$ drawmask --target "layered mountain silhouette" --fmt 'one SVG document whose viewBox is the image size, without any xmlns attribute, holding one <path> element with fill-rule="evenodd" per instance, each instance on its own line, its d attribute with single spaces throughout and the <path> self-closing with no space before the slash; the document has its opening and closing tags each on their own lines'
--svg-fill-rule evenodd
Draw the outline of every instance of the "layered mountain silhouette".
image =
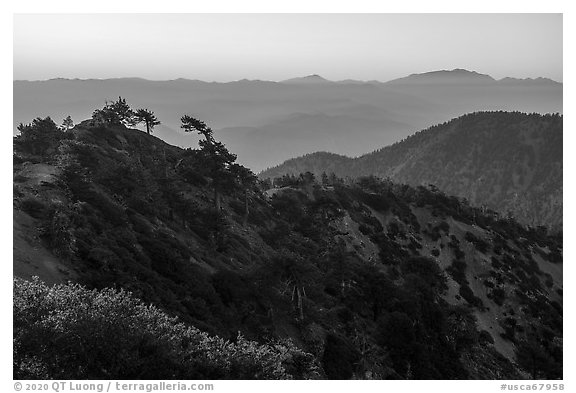
<svg viewBox="0 0 576 393">
<path fill-rule="evenodd" d="M 417 74 L 387 82 L 346 80 L 336 82 L 314 75 L 277 82 L 254 80 L 220 83 L 183 79 L 167 81 L 151 81 L 138 78 L 127 78 L 100 80 L 55 79 L 46 81 L 14 81 L 14 132 L 20 122 L 26 123 L 36 116 L 52 116 L 56 121 L 69 115 L 75 120 L 89 118 L 94 107 L 102 107 L 105 100 L 115 100 L 120 94 L 136 107 L 153 108 L 162 124 L 155 129 L 156 135 L 169 143 L 184 147 L 195 146 L 198 136 L 185 135 L 180 129 L 179 118 L 182 113 L 190 113 L 212 124 L 219 138 L 238 154 L 239 162 L 258 172 L 290 158 L 318 151 L 326 151 L 351 156 L 357 156 L 398 141 L 421 129 L 473 111 L 501 110 L 546 113 L 562 111 L 562 84 L 542 79 L 529 80 L 513 79 L 495 80 L 490 76 L 471 71 L 457 69 Z"/>
<path fill-rule="evenodd" d="M 473 204 L 479 206 L 485 205 L 505 215 L 510 213 L 522 222 L 533 225 L 546 225 L 557 228 L 562 227 L 562 141 L 562 116 L 499 112 L 482 112 L 465 115 L 446 123 L 426 129 L 392 145 L 354 159 L 327 153 L 315 153 L 291 160 L 261 173 L 260 178 L 272 178 L 309 171 L 317 175 L 334 172 L 338 176 L 356 178 L 360 176 L 373 175 L 412 185 L 424 185 L 433 184 L 446 193 L 466 198 Z"/>
</svg>

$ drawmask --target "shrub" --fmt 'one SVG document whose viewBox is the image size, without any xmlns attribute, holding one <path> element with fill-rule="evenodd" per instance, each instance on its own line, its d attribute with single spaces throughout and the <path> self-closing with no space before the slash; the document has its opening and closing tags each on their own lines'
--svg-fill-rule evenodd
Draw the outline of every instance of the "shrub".
<svg viewBox="0 0 576 393">
<path fill-rule="evenodd" d="M 476 319 L 469 308 L 465 306 L 454 306 L 449 309 L 446 321 L 447 338 L 457 352 L 460 352 L 464 349 L 473 347 L 478 342 L 479 336 L 477 329 Z"/>
<path fill-rule="evenodd" d="M 479 333 L 479 341 L 480 343 L 489 344 L 494 344 L 494 340 L 490 333 L 489 332 L 485 330 L 481 330 Z"/>
<path fill-rule="evenodd" d="M 481 299 L 475 296 L 473 292 L 468 285 L 465 284 L 460 286 L 459 293 L 469 304 L 476 307 L 480 308 L 484 307 Z"/>
<path fill-rule="evenodd" d="M 392 240 L 387 236 L 382 233 L 377 233 L 371 236 L 371 240 L 378 246 L 380 251 L 379 254 L 381 260 L 386 264 L 397 264 L 401 261 L 409 256 L 409 253 L 397 242 Z"/>
<path fill-rule="evenodd" d="M 422 232 L 429 236 L 431 240 L 435 242 L 439 240 L 441 237 L 441 235 L 438 230 L 433 230 L 437 228 L 434 228 L 431 232 L 425 231 Z"/>
<path fill-rule="evenodd" d="M 361 233 L 366 236 L 370 236 L 373 234 L 373 230 L 368 226 L 364 224 L 360 224 L 358 228 Z"/>
<path fill-rule="evenodd" d="M 401 233 L 401 230 L 397 222 L 391 222 L 388 226 L 388 233 L 392 235 L 394 238 Z"/>
<path fill-rule="evenodd" d="M 490 281 L 486 279 L 484 280 L 483 281 L 483 285 L 489 288 L 493 288 L 495 287 L 494 283 L 493 283 Z"/>
<path fill-rule="evenodd" d="M 502 266 L 502 265 L 498 259 L 497 257 L 492 256 L 491 259 L 491 266 L 496 269 L 500 269 Z"/>
<path fill-rule="evenodd" d="M 454 250 L 454 254 L 456 259 L 464 259 L 466 255 L 465 253 L 458 248 Z"/>
<path fill-rule="evenodd" d="M 447 234 L 449 233 L 450 228 L 449 224 L 445 221 L 442 221 L 442 222 L 438 224 L 438 228 L 443 231 Z"/>
<path fill-rule="evenodd" d="M 447 283 L 446 278 L 443 272 L 435 261 L 427 257 L 411 257 L 404 261 L 401 266 L 402 273 L 406 275 L 409 274 L 414 274 L 419 276 L 432 286 L 438 287 L 440 291 L 447 289 Z"/>
<path fill-rule="evenodd" d="M 465 272 L 467 266 L 465 262 L 461 260 L 455 259 L 450 266 L 446 269 L 447 271 L 457 283 L 461 284 L 467 284 L 468 282 L 466 278 Z"/>
<path fill-rule="evenodd" d="M 234 343 L 210 336 L 167 315 L 153 306 L 146 305 L 126 291 L 113 289 L 89 290 L 77 284 L 58 285 L 49 287 L 36 278 L 31 281 L 14 279 L 14 379 L 218 379 L 222 378 L 241 379 L 285 379 L 314 377 L 317 372 L 312 356 L 298 349 L 289 341 L 263 345 L 244 339 L 240 334 Z"/>
<path fill-rule="evenodd" d="M 548 255 L 549 261 L 552 263 L 562 263 L 563 261 L 563 255 L 561 250 L 557 248 L 553 248 Z"/>
<path fill-rule="evenodd" d="M 502 306 L 505 300 L 506 296 L 506 292 L 501 288 L 495 288 L 492 292 L 493 300 L 497 305 Z"/>
<path fill-rule="evenodd" d="M 474 244 L 475 248 L 479 251 L 483 253 L 487 252 L 489 246 L 487 242 L 475 236 L 475 235 L 470 232 L 466 232 L 465 235 L 465 239 L 470 242 Z"/>
</svg>

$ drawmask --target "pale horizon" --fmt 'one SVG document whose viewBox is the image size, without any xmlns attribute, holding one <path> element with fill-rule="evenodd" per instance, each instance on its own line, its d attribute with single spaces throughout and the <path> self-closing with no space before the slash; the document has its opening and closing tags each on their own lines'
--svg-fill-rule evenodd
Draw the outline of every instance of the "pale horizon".
<svg viewBox="0 0 576 393">
<path fill-rule="evenodd" d="M 97 80 L 130 79 L 136 79 L 154 82 L 163 82 L 179 80 L 198 81 L 208 83 L 230 83 L 244 81 L 256 81 L 280 83 L 287 80 L 292 79 L 302 78 L 310 76 L 319 76 L 330 82 L 355 81 L 368 83 L 374 81 L 385 83 L 397 78 L 386 80 L 365 80 L 349 78 L 334 80 L 327 78 L 320 74 L 314 73 L 315 74 L 303 75 L 295 75 L 291 77 L 283 79 L 275 80 L 257 78 L 251 79 L 245 78 L 226 80 L 205 80 L 194 78 L 180 77 L 168 79 L 153 79 L 136 76 L 122 76 L 106 78 L 78 78 L 56 77 L 44 79 L 14 79 L 15 82 L 40 82 L 54 80 L 78 80 L 82 81 Z M 559 83 L 564 83 L 561 81 L 546 77 L 529 77 L 523 78 L 512 75 L 508 75 L 501 78 L 493 78 L 497 81 L 507 78 L 523 79 L 533 79 L 544 78 Z M 449 70 L 445 69 L 441 70 L 431 70 L 413 73 L 404 75 L 404 77 L 416 74 L 422 74 L 440 71 L 452 71 L 463 68 L 458 67 Z M 477 70 L 467 70 L 465 71 L 475 72 L 493 77 L 492 75 L 481 72 Z M 398 77 L 402 78 L 403 76 Z"/>
<path fill-rule="evenodd" d="M 562 46 L 562 14 L 42 14 L 15 14 L 14 19 L 14 49 L 13 80 L 142 78 L 152 80 L 196 79 L 209 82 L 229 82 L 243 79 L 277 81 L 317 74 L 331 81 L 350 79 L 364 81 L 377 80 L 383 82 L 413 74 L 460 68 L 489 75 L 498 80 L 507 77 L 522 79 L 544 77 L 563 83 Z"/>
</svg>

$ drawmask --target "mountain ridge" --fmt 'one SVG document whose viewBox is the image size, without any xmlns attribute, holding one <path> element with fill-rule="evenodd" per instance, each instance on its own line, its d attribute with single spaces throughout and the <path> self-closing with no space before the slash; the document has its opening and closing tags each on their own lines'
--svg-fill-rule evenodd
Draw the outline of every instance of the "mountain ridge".
<svg viewBox="0 0 576 393">
<path fill-rule="evenodd" d="M 385 84 L 395 85 L 402 84 L 438 84 L 447 83 L 482 84 L 495 82 L 495 79 L 489 75 L 463 69 L 455 69 L 451 70 L 443 70 L 412 74 L 406 77 L 400 78 L 385 82 Z"/>
<path fill-rule="evenodd" d="M 317 82 L 324 83 L 328 82 L 335 83 L 384 84 L 403 80 L 413 77 L 428 77 L 436 75 L 473 76 L 484 78 L 487 77 L 492 81 L 499 82 L 512 80 L 516 82 L 520 82 L 524 81 L 531 82 L 553 82 L 559 84 L 563 83 L 547 77 L 537 77 L 533 78 L 529 77 L 524 78 L 516 77 L 504 77 L 500 79 L 496 79 L 487 74 L 483 74 L 478 72 L 460 68 L 450 70 L 437 70 L 411 74 L 407 76 L 383 81 L 374 79 L 370 80 L 360 80 L 351 78 L 347 79 L 333 81 L 325 78 L 318 74 L 311 74 L 303 76 L 277 80 L 245 79 L 226 81 L 206 81 L 181 77 L 173 79 L 161 80 L 138 77 L 89 78 L 74 78 L 58 77 L 46 79 L 33 80 L 21 79 L 16 79 L 12 82 L 36 82 L 59 81 L 94 81 L 117 80 L 140 80 L 150 82 L 173 82 L 171 81 L 190 82 L 214 83 L 221 84 L 239 82 L 265 82 L 280 83 Z"/>
<path fill-rule="evenodd" d="M 140 108 L 155 108 L 156 115 L 162 124 L 155 128 L 155 134 L 171 144 L 187 147 L 195 146 L 197 139 L 182 132 L 178 120 L 180 114 L 191 111 L 212 124 L 215 131 L 227 139 L 226 143 L 237 153 L 242 164 L 258 172 L 292 157 L 321 150 L 329 150 L 335 153 L 356 156 L 403 139 L 415 130 L 446 121 L 465 113 L 483 110 L 501 110 L 545 113 L 562 111 L 562 84 L 519 82 L 476 84 L 401 84 L 338 82 L 292 84 L 266 81 L 236 81 L 224 83 L 188 80 L 150 81 L 132 78 L 109 80 L 54 80 L 46 82 L 14 82 L 13 134 L 17 133 L 17 125 L 37 116 L 63 119 L 70 115 L 73 120 L 90 117 L 93 108 L 106 101 L 115 100 L 120 94 Z M 243 135 L 249 128 L 266 137 L 246 139 Z M 277 140 L 290 140 L 290 149 L 277 149 Z M 290 138 L 291 133 L 300 137 Z"/>
<path fill-rule="evenodd" d="M 467 198 L 477 205 L 484 204 L 506 215 L 510 210 L 520 221 L 534 225 L 562 226 L 562 116 L 496 112 L 481 112 L 463 116 L 446 123 L 423 130 L 401 141 L 356 158 L 338 158 L 332 163 L 325 158 L 318 161 L 314 155 L 293 159 L 259 174 L 260 178 L 275 178 L 283 175 L 309 171 L 318 176 L 323 172 L 332 172 L 341 177 L 375 175 L 414 185 L 434 184 L 447 193 Z M 495 167 L 499 165 L 509 168 L 503 172 Z M 510 177 L 504 180 L 503 173 L 510 173 Z"/>
<path fill-rule="evenodd" d="M 143 304 L 151 304 L 202 334 L 243 343 L 243 336 L 260 344 L 242 345 L 258 359 L 267 354 L 266 343 L 282 341 L 297 359 L 283 377 L 309 375 L 331 379 L 518 379 L 531 377 L 562 378 L 562 238 L 541 228 L 530 228 L 427 186 L 413 187 L 367 177 L 346 185 L 343 179 L 332 177 L 322 184 L 309 175 L 284 178 L 274 189 L 261 182 L 247 187 L 234 179 L 245 171 L 233 164 L 212 170 L 210 149 L 181 149 L 145 132 L 91 118 L 64 132 L 50 118 L 33 120 L 14 141 L 14 235 L 20 245 L 13 261 L 15 272 L 28 280 L 36 274 L 55 281 L 52 271 L 86 286 L 94 296 L 112 293 L 110 288 L 124 289 Z M 121 379 L 127 375 L 107 366 L 120 355 L 107 340 L 99 343 L 100 357 L 87 356 L 85 340 L 117 333 L 115 329 L 100 331 L 101 324 L 77 325 L 74 318 L 63 318 L 71 332 L 43 323 L 44 333 L 63 341 L 63 347 L 39 345 L 36 324 L 27 324 L 36 309 L 19 315 L 18 336 L 18 375 L 50 377 L 68 372 L 86 372 L 83 377 L 108 375 Z M 15 269 L 29 264 L 32 248 L 42 247 L 61 263 L 55 269 Z M 157 358 L 143 355 L 141 343 L 127 340 L 134 358 L 128 375 L 141 375 Z M 53 297 L 58 314 L 91 315 L 91 302 L 70 302 Z M 211 378 L 224 378 L 232 373 L 249 379 L 270 375 L 253 366 L 246 369 L 225 369 Z M 196 342 L 175 340 L 175 347 L 206 354 Z M 30 310 L 24 306 L 35 296 L 19 296 L 19 310 Z M 221 353 L 209 351 L 216 365 L 226 363 Z M 87 359 L 103 360 L 96 368 L 82 368 Z M 17 281 L 18 293 L 36 282 Z M 54 296 L 66 293 L 71 286 L 54 290 Z M 69 362 L 62 361 L 62 354 L 78 356 Z M 34 239 L 26 228 L 40 228 Z M 157 336 L 148 335 L 146 343 L 156 343 Z M 532 367 L 532 355 L 544 360 Z M 161 377 L 174 378 L 162 366 Z M 37 364 L 54 367 L 29 367 L 31 358 Z M 186 360 L 175 355 L 174 365 Z M 40 294 L 50 290 L 43 285 Z"/>
</svg>

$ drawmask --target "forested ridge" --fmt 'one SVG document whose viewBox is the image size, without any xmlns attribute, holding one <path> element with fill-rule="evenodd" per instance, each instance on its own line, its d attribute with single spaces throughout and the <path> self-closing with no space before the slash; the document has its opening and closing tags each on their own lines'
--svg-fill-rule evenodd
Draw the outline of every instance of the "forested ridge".
<svg viewBox="0 0 576 393">
<path fill-rule="evenodd" d="M 526 226 L 489 209 L 471 206 L 467 201 L 445 194 L 435 186 L 409 186 L 370 176 L 347 182 L 337 176 L 316 177 L 312 172 L 280 178 L 274 188 L 240 165 L 207 124 L 189 115 L 181 116 L 183 130 L 201 134 L 198 149 L 180 149 L 152 136 L 155 119 L 149 110 L 138 119 L 122 98 L 95 111 L 92 119 L 59 127 L 48 117 L 22 126 L 14 141 L 14 220 L 27 219 L 39 230 L 38 243 L 55 257 L 61 284 L 50 286 L 25 274 L 14 280 L 14 378 L 99 378 L 262 379 L 266 378 L 393 379 L 473 379 L 562 378 L 562 236 L 543 227 Z M 29 263 L 24 252 L 14 255 L 15 270 Z M 148 132 L 134 129 L 139 120 Z"/>
<path fill-rule="evenodd" d="M 433 184 L 446 193 L 468 199 L 472 205 L 488 207 L 504 215 L 511 214 L 520 222 L 534 226 L 545 225 L 558 229 L 562 228 L 562 159 L 563 155 L 562 116 L 558 114 L 532 114 L 499 111 L 471 113 L 442 124 L 433 126 L 412 135 L 399 142 L 353 159 L 327 153 L 316 153 L 290 160 L 259 175 L 263 179 L 280 177 L 285 174 L 296 175 L 302 172 L 310 171 L 316 175 L 335 173 L 338 177 L 351 178 L 372 175 L 415 186 Z"/>
</svg>

